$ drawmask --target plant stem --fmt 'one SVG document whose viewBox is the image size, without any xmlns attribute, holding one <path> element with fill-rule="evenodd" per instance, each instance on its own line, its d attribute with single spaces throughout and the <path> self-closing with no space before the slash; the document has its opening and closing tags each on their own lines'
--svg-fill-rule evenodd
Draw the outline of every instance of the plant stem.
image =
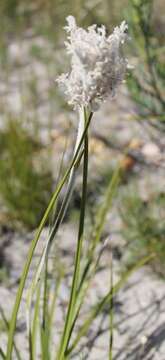
<svg viewBox="0 0 165 360">
<path fill-rule="evenodd" d="M 69 348 L 68 347 L 67 355 L 70 355 L 77 345 L 82 337 L 86 335 L 88 331 L 90 326 L 94 320 L 101 312 L 104 308 L 106 304 L 108 304 L 111 300 L 112 296 L 113 296 L 119 291 L 122 286 L 124 286 L 131 275 L 155 257 L 155 253 L 150 255 L 142 258 L 138 263 L 125 273 L 122 277 L 104 297 L 96 304 L 90 312 L 88 318 L 87 318 L 82 326 L 79 331 Z"/>
<path fill-rule="evenodd" d="M 113 360 L 113 352 L 112 354 L 113 348 L 113 310 L 114 312 L 113 304 L 114 306 L 113 297 L 113 257 L 112 248 L 111 250 L 111 257 L 110 274 L 110 289 L 112 296 L 111 294 L 110 303 L 110 320 L 109 318 L 110 322 L 109 326 L 110 328 L 110 333 L 109 350 L 109 360 Z"/>
<path fill-rule="evenodd" d="M 105 194 L 105 199 L 98 212 L 96 218 L 96 222 L 92 233 L 90 237 L 90 247 L 87 256 L 87 260 L 84 269 L 83 269 L 77 291 L 76 304 L 76 313 L 70 331 L 69 337 L 71 338 L 72 333 L 80 311 L 83 301 L 88 290 L 92 279 L 96 271 L 100 258 L 102 251 L 96 257 L 95 250 L 100 241 L 101 235 L 105 224 L 106 216 L 108 210 L 112 204 L 112 200 L 116 191 L 118 185 L 119 185 L 121 170 L 119 165 L 115 171 L 109 184 Z"/>
<path fill-rule="evenodd" d="M 84 137 L 86 133 L 90 123 L 92 117 L 92 113 L 91 112 L 87 121 L 86 126 L 82 135 L 80 142 L 74 155 L 70 165 L 66 171 L 61 181 L 58 185 L 57 188 L 54 193 L 46 210 L 38 228 L 36 235 L 32 241 L 24 268 L 22 274 L 19 286 L 16 297 L 15 303 L 13 309 L 12 316 L 10 324 L 9 334 L 8 338 L 7 351 L 6 360 L 10 360 L 12 359 L 12 355 L 14 336 L 16 326 L 16 322 L 19 309 L 25 284 L 33 256 L 36 247 L 43 228 L 54 205 L 57 199 L 59 194 L 65 183 L 71 171 L 71 170 L 75 165 L 78 158 L 81 147 L 84 140 Z"/>
<path fill-rule="evenodd" d="M 73 166 L 70 172 L 66 193 L 63 200 L 62 204 L 54 220 L 54 223 L 46 241 L 45 246 L 43 250 L 35 273 L 30 287 L 27 294 L 27 327 L 29 330 L 29 336 L 30 334 L 30 316 L 32 300 L 37 284 L 41 276 L 41 273 L 45 265 L 48 261 L 48 256 L 54 238 L 58 230 L 60 225 L 62 222 L 66 212 L 73 192 L 77 169 L 79 165 L 83 152 L 80 147 L 79 151 L 79 155 L 74 167 Z M 74 150 L 74 154 L 76 154 L 78 147 L 79 149 L 79 144 L 86 124 L 84 124 L 84 113 L 81 111 L 79 114 L 79 123 L 77 137 L 75 146 Z M 47 277 L 45 274 L 44 289 L 44 298 L 46 297 L 47 289 Z M 46 305 L 46 301 L 44 301 L 43 316 L 45 315 Z M 44 326 L 44 320 L 43 323 Z"/>
<path fill-rule="evenodd" d="M 78 236 L 76 253 L 75 257 L 75 261 L 73 277 L 70 298 L 67 313 L 64 329 L 61 340 L 60 346 L 57 357 L 58 360 L 62 360 L 65 359 L 65 356 L 70 339 L 69 334 L 70 334 L 70 330 L 72 326 L 74 314 L 74 307 L 76 300 L 76 296 L 78 285 L 80 269 L 80 261 L 82 249 L 82 245 L 84 229 L 85 210 L 86 206 L 87 183 L 88 171 L 88 135 L 87 132 L 84 138 L 84 147 L 83 170 L 83 177 L 82 192 L 81 207 L 80 214 L 79 229 Z M 84 110 L 84 125 L 86 124 L 87 120 L 85 108 Z"/>
</svg>

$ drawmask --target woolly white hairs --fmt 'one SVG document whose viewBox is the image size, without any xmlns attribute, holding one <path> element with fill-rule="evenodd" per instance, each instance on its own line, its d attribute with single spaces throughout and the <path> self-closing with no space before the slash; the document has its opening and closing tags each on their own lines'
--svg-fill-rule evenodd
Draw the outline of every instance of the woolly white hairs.
<svg viewBox="0 0 165 360">
<path fill-rule="evenodd" d="M 68 42 L 65 43 L 68 53 L 71 57 L 71 72 L 66 74 L 62 74 L 57 80 L 58 83 L 63 86 L 69 104 L 73 105 L 75 108 L 84 106 L 89 108 L 91 111 L 95 111 L 100 107 L 101 102 L 105 101 L 108 96 L 113 97 L 119 84 L 123 81 L 128 66 L 128 62 L 122 52 L 122 45 L 128 37 L 127 33 L 128 25 L 123 21 L 119 27 L 116 27 L 111 35 L 106 36 L 106 30 L 104 26 L 98 27 L 95 25 L 90 26 L 86 30 L 77 26 L 74 16 L 68 16 L 66 20 L 68 24 L 65 28 L 68 34 Z"/>
</svg>

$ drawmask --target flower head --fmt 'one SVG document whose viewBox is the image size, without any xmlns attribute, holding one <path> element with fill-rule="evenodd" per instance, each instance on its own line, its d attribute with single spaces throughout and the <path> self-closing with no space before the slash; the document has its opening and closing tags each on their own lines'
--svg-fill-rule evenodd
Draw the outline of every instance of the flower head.
<svg viewBox="0 0 165 360">
<path fill-rule="evenodd" d="M 90 26 L 86 30 L 77 26 L 74 16 L 67 16 L 67 22 L 68 24 L 65 28 L 68 34 L 68 41 L 65 43 L 67 51 L 71 58 L 71 69 L 70 73 L 62 74 L 56 81 L 63 86 L 66 95 L 68 99 L 68 103 L 75 107 L 84 106 L 89 108 L 93 111 L 97 110 L 101 102 L 105 101 L 108 96 L 114 96 L 115 93 L 118 86 L 123 80 L 127 69 L 128 63 L 122 52 L 122 45 L 128 37 L 127 32 L 128 27 L 124 20 L 119 27 L 116 27 L 111 35 L 106 36 L 106 30 L 104 26 L 98 27 L 95 25 Z"/>
</svg>

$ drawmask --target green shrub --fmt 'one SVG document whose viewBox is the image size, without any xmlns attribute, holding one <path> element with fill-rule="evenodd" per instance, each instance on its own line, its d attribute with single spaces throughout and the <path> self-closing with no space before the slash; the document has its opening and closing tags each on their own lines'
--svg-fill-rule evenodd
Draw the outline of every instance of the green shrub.
<svg viewBox="0 0 165 360">
<path fill-rule="evenodd" d="M 0 197 L 3 207 L 5 213 L 10 225 L 14 226 L 17 224 L 22 224 L 31 229 L 36 227 L 48 202 L 51 193 L 52 181 L 52 177 L 49 169 L 43 168 L 45 163 L 41 151 L 42 147 L 40 143 L 29 135 L 28 131 L 23 128 L 19 121 L 14 119 L 9 121 L 5 129 L 0 132 L 0 147 L 1 157 L 0 176 L 1 180 L 0 185 Z"/>
<path fill-rule="evenodd" d="M 153 269 L 157 272 L 164 276 L 165 274 L 165 193 L 159 192 L 152 195 L 147 201 L 143 201 L 135 188 L 130 188 L 125 191 L 121 199 L 120 212 L 121 217 L 123 225 L 122 229 L 122 233 L 128 243 L 129 247 L 129 255 L 127 258 L 126 262 L 130 263 L 134 263 L 143 255 L 155 253 L 156 257 L 153 263 Z"/>
<path fill-rule="evenodd" d="M 163 93 L 163 89 L 165 81 L 165 72 L 163 54 L 164 47 L 163 46 L 163 31 L 161 31 L 161 26 L 156 22 L 154 5 L 159 5 L 159 9 L 161 12 L 161 7 L 156 0 L 130 0 L 130 5 L 128 8 L 126 15 L 129 26 L 129 30 L 132 39 L 131 44 L 131 52 L 134 46 L 134 54 L 137 61 L 135 61 L 135 69 L 130 75 L 127 82 L 128 88 L 132 98 L 138 106 L 138 114 L 141 119 L 149 120 L 150 124 L 162 130 L 165 130 L 165 99 Z M 160 16 L 159 21 L 160 23 Z"/>
</svg>

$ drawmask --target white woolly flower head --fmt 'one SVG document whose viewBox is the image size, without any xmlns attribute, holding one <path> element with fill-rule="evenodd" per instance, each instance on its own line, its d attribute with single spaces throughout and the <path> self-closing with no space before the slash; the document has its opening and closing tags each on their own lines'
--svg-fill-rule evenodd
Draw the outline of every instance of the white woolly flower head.
<svg viewBox="0 0 165 360">
<path fill-rule="evenodd" d="M 68 103 L 76 107 L 86 106 L 93 111 L 97 110 L 101 102 L 105 101 L 108 96 L 114 96 L 115 93 L 118 86 L 123 80 L 127 69 L 128 63 L 122 52 L 122 46 L 128 37 L 127 32 L 128 27 L 124 20 L 119 27 L 116 27 L 111 35 L 106 36 L 106 30 L 104 26 L 98 27 L 95 25 L 90 26 L 86 30 L 77 26 L 74 16 L 67 16 L 67 22 L 68 24 L 65 28 L 68 34 L 68 41 L 65 43 L 67 51 L 71 58 L 71 69 L 70 73 L 62 74 L 57 80 L 58 83 L 63 86 L 66 95 L 68 99 Z"/>
</svg>

